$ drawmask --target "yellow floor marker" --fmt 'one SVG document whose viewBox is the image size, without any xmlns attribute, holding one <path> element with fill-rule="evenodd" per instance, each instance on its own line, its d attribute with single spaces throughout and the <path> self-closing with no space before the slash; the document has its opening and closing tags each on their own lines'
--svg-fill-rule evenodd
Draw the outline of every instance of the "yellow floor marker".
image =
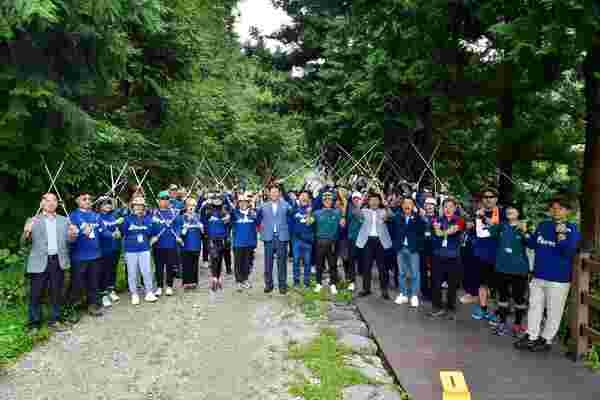
<svg viewBox="0 0 600 400">
<path fill-rule="evenodd" d="M 443 400 L 471 400 L 470 393 L 463 374 L 461 371 L 440 371 L 440 378 L 442 386 L 443 392 Z"/>
</svg>

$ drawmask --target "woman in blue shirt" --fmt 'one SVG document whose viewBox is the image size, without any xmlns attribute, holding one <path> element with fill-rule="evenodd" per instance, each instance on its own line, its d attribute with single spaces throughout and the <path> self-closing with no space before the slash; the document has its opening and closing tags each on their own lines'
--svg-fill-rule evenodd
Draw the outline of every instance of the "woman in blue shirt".
<svg viewBox="0 0 600 400">
<path fill-rule="evenodd" d="M 200 253 L 202 246 L 202 242 L 203 226 L 200 215 L 196 211 L 197 201 L 193 198 L 188 198 L 185 203 L 185 212 L 182 216 L 183 223 L 181 232 L 183 240 L 183 244 L 181 248 L 181 253 L 183 269 L 183 285 L 185 289 L 189 288 L 193 289 L 197 288 L 198 282 L 198 268 Z"/>
<path fill-rule="evenodd" d="M 256 211 L 249 208 L 249 196 L 245 194 L 238 197 L 238 207 L 233 211 L 232 218 L 233 243 L 235 274 L 238 290 L 248 289 L 251 287 L 248 280 L 251 262 L 254 250 L 257 244 L 257 218 Z"/>
</svg>

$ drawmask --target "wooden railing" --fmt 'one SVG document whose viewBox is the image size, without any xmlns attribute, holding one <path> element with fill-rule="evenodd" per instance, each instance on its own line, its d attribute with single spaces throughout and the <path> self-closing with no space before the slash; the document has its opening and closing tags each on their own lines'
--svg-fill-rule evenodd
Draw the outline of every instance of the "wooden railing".
<svg viewBox="0 0 600 400">
<path fill-rule="evenodd" d="M 600 313 L 600 299 L 592 296 L 590 292 L 590 286 L 592 274 L 596 273 L 600 273 L 600 259 L 591 257 L 590 253 L 580 253 L 574 258 L 573 279 L 572 303 L 571 318 L 571 331 L 572 347 L 571 352 L 577 361 L 588 352 L 592 343 L 600 343 L 600 331 L 593 329 L 590 325 L 590 319 L 591 313 Z"/>
</svg>

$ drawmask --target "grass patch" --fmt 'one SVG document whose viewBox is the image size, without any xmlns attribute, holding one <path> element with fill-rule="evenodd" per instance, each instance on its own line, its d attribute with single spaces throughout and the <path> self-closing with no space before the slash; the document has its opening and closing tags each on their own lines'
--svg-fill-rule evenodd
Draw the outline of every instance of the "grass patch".
<svg viewBox="0 0 600 400">
<path fill-rule="evenodd" d="M 368 379 L 355 369 L 347 367 L 344 363 L 343 357 L 351 353 L 350 351 L 337 343 L 335 332 L 326 328 L 315 340 L 306 345 L 296 345 L 290 346 L 289 355 L 291 359 L 302 361 L 306 366 L 319 381 L 318 383 L 312 383 L 305 379 L 291 386 L 289 390 L 292 395 L 301 396 L 306 400 L 338 400 L 344 387 L 351 385 L 370 383 Z"/>
<path fill-rule="evenodd" d="M 36 336 L 29 335 L 27 331 L 27 307 L 24 305 L 13 307 L 0 309 L 0 368 L 5 368 L 14 363 L 20 355 L 31 350 L 35 344 L 46 341 L 50 337 L 50 333 L 47 328 L 43 327 Z"/>
</svg>

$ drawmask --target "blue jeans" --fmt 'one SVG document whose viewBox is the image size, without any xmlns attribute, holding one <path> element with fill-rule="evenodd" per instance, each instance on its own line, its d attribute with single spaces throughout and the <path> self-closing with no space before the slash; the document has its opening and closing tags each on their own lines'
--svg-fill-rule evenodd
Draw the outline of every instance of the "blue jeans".
<svg viewBox="0 0 600 400">
<path fill-rule="evenodd" d="M 305 287 L 309 286 L 311 267 L 312 243 L 303 241 L 299 239 L 292 239 L 293 267 L 293 280 L 295 285 L 300 285 L 300 260 L 303 259 L 303 278 Z"/>
<path fill-rule="evenodd" d="M 275 236 L 272 241 L 264 241 L 265 255 L 265 277 L 265 285 L 268 289 L 274 287 L 273 277 L 274 251 L 276 251 L 277 259 L 278 287 L 281 289 L 287 288 L 287 255 L 288 241 L 281 241 Z"/>
<path fill-rule="evenodd" d="M 398 285 L 400 293 L 408 297 L 417 296 L 420 286 L 420 267 L 419 252 L 412 252 L 406 248 L 402 248 L 397 254 L 399 272 L 398 277 Z M 410 273 L 411 279 L 410 287 L 407 287 L 406 278 Z"/>
</svg>

